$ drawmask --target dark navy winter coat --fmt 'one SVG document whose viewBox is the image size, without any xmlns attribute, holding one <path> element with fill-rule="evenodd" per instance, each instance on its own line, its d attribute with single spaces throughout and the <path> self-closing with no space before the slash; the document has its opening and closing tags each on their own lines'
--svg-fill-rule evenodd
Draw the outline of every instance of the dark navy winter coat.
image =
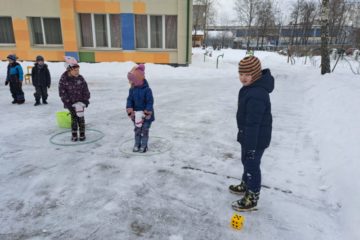
<svg viewBox="0 0 360 240">
<path fill-rule="evenodd" d="M 49 72 L 47 64 L 43 64 L 41 67 L 38 63 L 35 63 L 34 67 L 32 69 L 32 78 L 33 86 L 38 87 L 36 86 L 46 87 L 50 87 L 51 81 L 51 79 L 50 72 Z"/>
<path fill-rule="evenodd" d="M 145 78 L 143 86 L 131 87 L 129 90 L 129 94 L 127 98 L 127 101 L 126 108 L 133 108 L 134 111 L 142 111 L 146 110 L 152 112 L 151 118 L 145 121 L 155 121 L 153 105 L 154 101 L 151 88 L 150 88 L 146 79 Z"/>
<path fill-rule="evenodd" d="M 262 72 L 262 77 L 250 85 L 248 86 L 244 86 L 240 89 L 238 98 L 237 123 L 239 131 L 238 134 L 237 139 L 245 150 L 249 150 L 266 149 L 269 145 L 271 140 L 272 126 L 271 104 L 269 94 L 274 90 L 274 79 L 269 69 L 264 69 Z"/>
</svg>

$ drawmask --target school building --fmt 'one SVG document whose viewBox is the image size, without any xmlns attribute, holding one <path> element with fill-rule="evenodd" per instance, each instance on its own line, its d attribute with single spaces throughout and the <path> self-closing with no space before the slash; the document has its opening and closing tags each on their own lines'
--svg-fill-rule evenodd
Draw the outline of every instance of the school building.
<svg viewBox="0 0 360 240">
<path fill-rule="evenodd" d="M 5 60 L 8 54 L 16 54 L 19 60 L 35 60 L 36 55 L 43 55 L 47 61 L 63 61 L 65 55 L 75 57 L 81 62 L 89 62 L 132 61 L 138 63 L 156 63 L 178 65 L 188 65 L 191 61 L 192 0 L 1 0 L 0 13 L 0 59 Z"/>
</svg>

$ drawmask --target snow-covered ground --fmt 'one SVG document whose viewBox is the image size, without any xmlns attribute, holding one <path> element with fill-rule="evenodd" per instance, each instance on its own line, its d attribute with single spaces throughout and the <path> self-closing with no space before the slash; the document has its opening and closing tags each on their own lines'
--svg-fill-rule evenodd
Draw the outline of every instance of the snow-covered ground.
<svg viewBox="0 0 360 240">
<path fill-rule="evenodd" d="M 102 132 L 106 135 L 99 142 L 75 146 L 60 146 L 51 144 L 49 138 L 64 130 L 57 127 L 55 113 L 63 108 L 57 92 L 58 79 L 64 70 L 63 63 L 48 63 L 53 81 L 49 93 L 49 104 L 34 107 L 33 86 L 24 85 L 26 101 L 25 105 L 12 105 L 9 89 L 4 84 L 7 62 L 0 62 L 0 107 L 1 111 L 0 130 L 0 240 L 77 239 L 135 239 L 178 240 L 225 239 L 288 240 L 321 239 L 325 240 L 360 239 L 359 216 L 360 189 L 359 172 L 360 143 L 359 110 L 360 76 L 352 74 L 347 63 L 340 63 L 334 73 L 320 76 L 319 58 L 304 64 L 304 59 L 296 59 L 296 65 L 286 64 L 286 57 L 266 52 L 255 52 L 265 67 L 269 67 L 275 78 L 275 89 L 271 96 L 274 118 L 272 143 L 262 158 L 263 184 L 270 188 L 262 188 L 258 211 L 240 214 L 245 217 L 245 227 L 240 231 L 230 228 L 230 220 L 234 212 L 229 205 L 239 198 L 228 192 L 228 185 L 238 182 L 241 175 L 240 146 L 236 141 L 237 130 L 235 117 L 238 91 L 241 86 L 237 75 L 238 61 L 245 55 L 243 50 L 225 50 L 217 70 L 215 57 L 221 53 L 215 51 L 213 57 L 204 59 L 203 50 L 193 49 L 193 64 L 189 67 L 174 68 L 164 65 L 146 64 L 146 76 L 154 94 L 156 119 L 150 131 L 150 141 L 163 140 L 156 147 L 166 143 L 172 147 L 169 151 L 156 155 L 133 155 L 125 153 L 133 137 L 133 127 L 125 112 L 125 103 L 129 87 L 126 76 L 134 63 L 115 63 L 81 64 L 80 72 L 87 80 L 91 94 L 90 106 L 86 111 L 86 120 L 88 127 Z M 23 68 L 32 63 L 23 62 Z"/>
</svg>

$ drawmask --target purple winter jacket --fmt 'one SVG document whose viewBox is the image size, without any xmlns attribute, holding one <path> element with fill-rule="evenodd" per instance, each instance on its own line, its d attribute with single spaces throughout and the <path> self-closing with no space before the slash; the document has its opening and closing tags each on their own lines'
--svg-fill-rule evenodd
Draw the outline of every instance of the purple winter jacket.
<svg viewBox="0 0 360 240">
<path fill-rule="evenodd" d="M 77 102 L 83 102 L 86 106 L 87 107 L 89 103 L 90 95 L 90 93 L 86 82 L 84 78 L 80 75 L 76 77 L 69 76 L 67 71 L 62 74 L 62 75 L 59 81 L 59 95 L 63 103 L 65 108 L 72 108 L 72 105 Z"/>
</svg>

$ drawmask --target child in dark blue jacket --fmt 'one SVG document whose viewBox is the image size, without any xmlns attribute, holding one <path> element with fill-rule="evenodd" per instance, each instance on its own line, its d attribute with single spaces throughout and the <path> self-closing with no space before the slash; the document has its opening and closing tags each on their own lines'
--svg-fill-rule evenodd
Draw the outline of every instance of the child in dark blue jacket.
<svg viewBox="0 0 360 240">
<path fill-rule="evenodd" d="M 241 145 L 241 158 L 243 166 L 242 182 L 238 185 L 231 185 L 229 188 L 230 192 L 237 194 L 244 194 L 243 198 L 232 203 L 233 209 L 237 211 L 245 211 L 254 209 L 257 205 L 259 198 L 261 183 L 261 174 L 260 165 L 262 156 L 265 150 L 269 145 L 271 140 L 272 126 L 271 104 L 269 94 L 274 90 L 274 79 L 269 69 L 261 70 L 261 64 L 258 58 L 254 56 L 247 56 L 239 62 L 239 76 L 240 80 L 243 85 L 239 92 L 238 101 L 238 108 L 236 117 L 238 128 L 237 140 Z"/>
<path fill-rule="evenodd" d="M 25 102 L 24 93 L 22 89 L 23 75 L 23 71 L 21 65 L 17 62 L 16 61 L 16 55 L 12 54 L 11 54 L 6 57 L 9 62 L 7 69 L 7 73 L 5 85 L 10 85 L 10 91 L 12 95 L 13 99 L 12 103 L 15 104 L 22 104 Z"/>
<path fill-rule="evenodd" d="M 134 123 L 135 141 L 133 152 L 139 152 L 144 153 L 148 150 L 149 131 L 151 124 L 155 119 L 153 105 L 154 101 L 151 89 L 145 77 L 145 67 L 142 63 L 140 65 L 133 67 L 127 76 L 131 87 L 129 90 L 129 94 L 127 98 L 126 110 L 129 117 Z"/>
</svg>

